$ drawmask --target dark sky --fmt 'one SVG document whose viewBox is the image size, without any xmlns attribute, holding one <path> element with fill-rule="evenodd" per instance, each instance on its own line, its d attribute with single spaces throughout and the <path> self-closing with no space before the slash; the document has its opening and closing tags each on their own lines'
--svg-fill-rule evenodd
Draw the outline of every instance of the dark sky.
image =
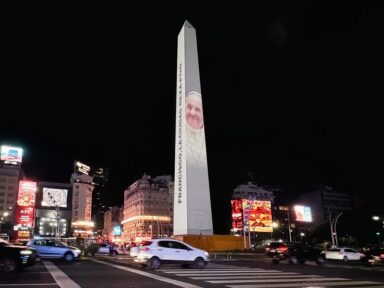
<svg viewBox="0 0 384 288">
<path fill-rule="evenodd" d="M 2 94 L 1 99 L 0 142 L 24 146 L 26 152 L 23 165 L 29 178 L 47 181 L 68 181 L 72 170 L 73 160 L 77 159 L 94 166 L 110 167 L 111 175 L 108 197 L 111 204 L 123 204 L 123 189 L 145 173 L 152 175 L 174 174 L 174 157 L 177 36 L 186 19 L 197 29 L 201 82 L 206 124 L 208 161 L 215 228 L 216 232 L 224 232 L 224 222 L 229 220 L 229 200 L 234 187 L 247 180 L 250 171 L 258 183 L 282 187 L 285 195 L 296 195 L 324 183 L 348 193 L 360 195 L 371 201 L 384 200 L 381 189 L 382 167 L 382 125 L 381 98 L 383 94 L 383 5 L 367 1 L 356 2 L 310 1 L 297 2 L 256 1 L 256 4 L 221 3 L 211 7 L 194 3 L 171 5 L 114 6 L 72 7 L 35 7 L 8 11 L 2 39 Z"/>
</svg>

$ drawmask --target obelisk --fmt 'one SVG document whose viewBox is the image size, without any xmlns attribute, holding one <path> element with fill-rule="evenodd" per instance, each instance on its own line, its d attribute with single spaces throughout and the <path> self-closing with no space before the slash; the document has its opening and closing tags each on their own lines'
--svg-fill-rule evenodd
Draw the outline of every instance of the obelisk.
<svg viewBox="0 0 384 288">
<path fill-rule="evenodd" d="M 177 68 L 176 111 L 176 130 L 175 153 L 175 175 L 174 198 L 174 235 L 213 235 L 211 206 L 206 149 L 205 132 L 198 60 L 196 33 L 195 28 L 186 20 L 178 36 Z"/>
</svg>

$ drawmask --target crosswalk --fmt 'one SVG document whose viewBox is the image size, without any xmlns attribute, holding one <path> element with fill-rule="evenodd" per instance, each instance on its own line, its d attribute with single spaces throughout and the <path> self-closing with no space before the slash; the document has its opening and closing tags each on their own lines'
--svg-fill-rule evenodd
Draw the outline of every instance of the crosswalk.
<svg viewBox="0 0 384 288">
<path fill-rule="evenodd" d="M 312 288 L 335 287 L 361 287 L 384 288 L 384 282 L 366 281 L 357 281 L 341 277 L 329 277 L 318 275 L 309 275 L 293 272 L 284 272 L 277 270 L 258 268 L 241 267 L 232 265 L 223 265 L 210 263 L 206 269 L 161 269 L 157 271 L 182 277 L 186 277 L 193 280 L 200 280 L 212 284 L 216 284 L 221 287 L 238 288 L 279 288 L 298 287 Z"/>
</svg>

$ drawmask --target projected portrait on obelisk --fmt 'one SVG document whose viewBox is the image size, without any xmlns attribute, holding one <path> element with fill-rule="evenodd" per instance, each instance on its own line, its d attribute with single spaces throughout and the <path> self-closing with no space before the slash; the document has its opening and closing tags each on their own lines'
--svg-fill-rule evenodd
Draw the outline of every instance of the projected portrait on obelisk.
<svg viewBox="0 0 384 288">
<path fill-rule="evenodd" d="M 201 92 L 197 49 L 196 32 L 192 25 L 186 21 L 178 37 L 177 91 L 176 108 L 176 130 L 175 153 L 175 178 L 174 213 L 174 235 L 199 234 L 209 235 L 213 234 L 210 196 L 204 122 L 203 105 Z"/>
</svg>

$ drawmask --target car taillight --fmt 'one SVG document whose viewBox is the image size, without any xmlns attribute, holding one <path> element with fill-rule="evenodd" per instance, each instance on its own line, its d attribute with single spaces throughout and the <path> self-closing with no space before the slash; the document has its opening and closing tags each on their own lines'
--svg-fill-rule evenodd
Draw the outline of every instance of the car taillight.
<svg viewBox="0 0 384 288">
<path fill-rule="evenodd" d="M 146 251 L 144 252 L 151 250 L 147 247 L 140 248 L 141 251 Z"/>
<path fill-rule="evenodd" d="M 277 251 L 280 253 L 287 251 L 289 249 L 286 247 L 280 247 L 282 248 L 277 248 Z"/>
<path fill-rule="evenodd" d="M 339 255 L 343 255 L 343 252 L 339 251 L 341 252 L 338 252 Z"/>
<path fill-rule="evenodd" d="M 380 256 L 379 257 L 384 259 L 384 254 L 380 254 Z"/>
</svg>

